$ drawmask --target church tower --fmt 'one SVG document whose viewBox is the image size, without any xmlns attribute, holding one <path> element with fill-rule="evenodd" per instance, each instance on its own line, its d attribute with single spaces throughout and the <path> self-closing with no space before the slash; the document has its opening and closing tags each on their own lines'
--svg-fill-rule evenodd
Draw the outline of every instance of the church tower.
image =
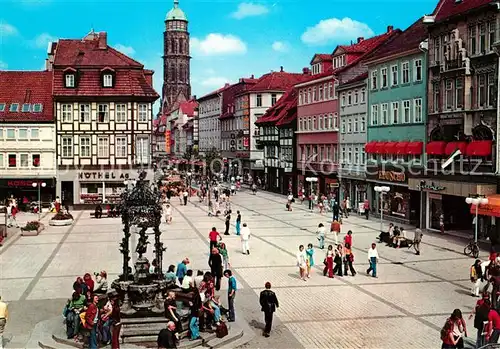
<svg viewBox="0 0 500 349">
<path fill-rule="evenodd" d="M 168 12 L 165 21 L 164 44 L 163 67 L 162 109 L 163 113 L 169 111 L 175 102 L 187 100 L 191 98 L 190 71 L 189 38 L 187 17 L 179 7 L 179 0 L 174 0 L 173 8 Z"/>
</svg>

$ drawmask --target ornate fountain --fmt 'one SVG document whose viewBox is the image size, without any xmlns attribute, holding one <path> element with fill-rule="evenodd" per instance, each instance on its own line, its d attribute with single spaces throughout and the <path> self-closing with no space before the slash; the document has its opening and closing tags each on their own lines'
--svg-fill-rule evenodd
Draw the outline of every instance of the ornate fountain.
<svg viewBox="0 0 500 349">
<path fill-rule="evenodd" d="M 162 270 L 163 253 L 166 249 L 160 239 L 161 234 L 160 227 L 162 212 L 161 192 L 156 187 L 145 180 L 146 172 L 142 172 L 137 181 L 122 193 L 120 208 L 124 235 L 120 244 L 120 251 L 123 256 L 123 265 L 122 274 L 112 283 L 112 287 L 118 292 L 123 301 L 121 309 L 122 315 L 126 317 L 139 317 L 158 316 L 164 312 L 163 295 L 168 286 Z M 154 234 L 154 251 L 156 262 L 156 269 L 153 275 L 149 273 L 150 261 L 143 255 L 147 252 L 148 240 L 150 234 Z M 136 250 L 137 258 L 134 264 L 134 272 L 130 266 L 130 241 L 133 231 L 139 235 Z"/>
</svg>

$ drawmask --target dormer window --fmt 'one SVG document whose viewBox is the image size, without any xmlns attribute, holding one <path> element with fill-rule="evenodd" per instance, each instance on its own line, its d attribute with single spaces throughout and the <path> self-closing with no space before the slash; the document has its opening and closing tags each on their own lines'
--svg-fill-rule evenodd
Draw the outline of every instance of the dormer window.
<svg viewBox="0 0 500 349">
<path fill-rule="evenodd" d="M 42 104 L 38 103 L 37 103 L 33 105 L 33 112 L 42 112 Z"/>
<path fill-rule="evenodd" d="M 9 111 L 12 112 L 18 112 L 19 106 L 19 104 L 17 103 L 12 103 L 10 106 L 10 107 Z"/>
<path fill-rule="evenodd" d="M 31 105 L 28 103 L 26 103 L 22 105 L 22 112 L 30 112 L 31 109 Z"/>
<path fill-rule="evenodd" d="M 5 103 L 0 103 L 0 112 L 4 112 L 5 110 Z"/>
<path fill-rule="evenodd" d="M 112 87 L 113 85 L 113 76 L 110 74 L 104 74 L 103 77 L 103 87 Z"/>
<path fill-rule="evenodd" d="M 320 74 L 322 69 L 321 68 L 321 63 L 315 63 L 317 64 L 313 64 L 311 68 L 312 72 L 313 75 Z"/>
<path fill-rule="evenodd" d="M 70 88 L 74 88 L 75 86 L 75 74 L 71 73 L 69 73 L 65 75 L 65 87 Z"/>
<path fill-rule="evenodd" d="M 336 69 L 344 66 L 346 62 L 345 61 L 345 55 L 341 55 L 333 58 L 333 65 L 334 69 Z"/>
<path fill-rule="evenodd" d="M 116 77 L 115 72 L 112 68 L 108 67 L 106 67 L 101 70 L 101 86 L 104 88 L 110 88 L 114 87 L 115 83 L 115 79 Z"/>
</svg>

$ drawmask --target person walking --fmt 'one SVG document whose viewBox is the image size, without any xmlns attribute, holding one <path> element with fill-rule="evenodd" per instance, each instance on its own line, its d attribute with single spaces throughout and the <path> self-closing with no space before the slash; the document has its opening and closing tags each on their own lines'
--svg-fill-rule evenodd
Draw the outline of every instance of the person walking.
<svg viewBox="0 0 500 349">
<path fill-rule="evenodd" d="M 161 330 L 160 331 L 157 339 L 157 343 L 158 349 L 173 349 L 177 348 L 177 340 L 175 330 L 176 332 L 176 326 L 174 322 L 173 321 L 169 321 L 166 328 Z"/>
<path fill-rule="evenodd" d="M 225 217 L 225 230 L 224 235 L 230 235 L 229 231 L 231 216 L 231 209 L 227 210 Z"/>
<path fill-rule="evenodd" d="M 232 271 L 228 269 L 224 271 L 224 276 L 228 278 L 228 309 L 229 307 L 228 314 L 228 322 L 234 322 L 235 318 L 234 301 L 237 289 L 237 283 L 235 278 L 232 274 Z"/>
<path fill-rule="evenodd" d="M 309 243 L 306 250 L 306 254 L 307 260 L 306 259 L 307 265 L 307 278 L 310 278 L 310 273 L 311 269 L 314 265 L 314 253 L 313 244 Z"/>
<path fill-rule="evenodd" d="M 351 203 L 349 197 L 346 197 L 345 202 L 346 214 L 346 218 L 348 218 L 351 211 Z"/>
<path fill-rule="evenodd" d="M 370 204 L 368 200 L 369 199 L 365 199 L 363 205 L 363 207 L 366 219 L 368 220 L 369 218 L 370 208 Z"/>
<path fill-rule="evenodd" d="M 352 249 L 352 232 L 350 229 L 347 233 L 347 234 L 344 238 L 344 246 L 348 244 Z"/>
<path fill-rule="evenodd" d="M 324 223 L 319 223 L 317 231 L 317 238 L 319 242 L 319 247 L 320 249 L 324 249 L 325 233 L 326 230 L 323 224 Z"/>
<path fill-rule="evenodd" d="M 335 266 L 333 272 L 334 275 L 337 275 L 341 277 L 343 276 L 342 270 L 343 254 L 343 249 L 341 244 L 336 245 L 334 261 Z"/>
<path fill-rule="evenodd" d="M 248 228 L 247 223 L 243 223 L 243 226 L 241 230 L 241 235 L 242 253 L 245 254 L 250 255 L 249 244 L 250 235 L 251 235 L 249 227 Z"/>
<path fill-rule="evenodd" d="M 372 243 L 370 248 L 368 252 L 368 257 L 369 265 L 370 265 L 366 272 L 369 274 L 372 272 L 372 277 L 377 277 L 377 265 L 379 257 L 378 252 L 376 248 L 376 244 Z"/>
<path fill-rule="evenodd" d="M 183 196 L 183 200 L 185 207 L 187 204 L 189 194 L 187 190 L 188 189 L 185 189 L 182 194 Z"/>
<path fill-rule="evenodd" d="M 181 285 L 182 285 L 183 280 L 187 272 L 187 266 L 189 263 L 189 258 L 185 257 L 177 266 L 176 276 L 177 278 L 180 286 Z"/>
<path fill-rule="evenodd" d="M 218 246 L 219 253 L 220 253 L 223 259 L 224 270 L 229 269 L 230 265 L 229 260 L 227 248 L 225 244 L 226 243 L 221 242 Z"/>
<path fill-rule="evenodd" d="M 416 253 L 416 255 L 420 255 L 420 245 L 423 235 L 421 229 L 417 228 L 415 231 L 414 236 L 414 246 Z"/>
<path fill-rule="evenodd" d="M 222 238 L 218 232 L 217 231 L 216 227 L 212 227 L 212 229 L 209 233 L 210 249 L 211 252 L 213 248 L 217 247 L 218 242 L 222 240 Z"/>
<path fill-rule="evenodd" d="M 338 235 L 340 234 L 341 230 L 341 225 L 338 220 L 334 220 L 331 224 L 330 231 L 333 233 L 336 246 L 338 243 Z"/>
<path fill-rule="evenodd" d="M 165 220 L 167 224 L 170 224 L 172 221 L 172 208 L 170 204 L 166 204 L 164 208 L 165 216 Z"/>
<path fill-rule="evenodd" d="M 263 337 L 269 337 L 271 331 L 273 319 L 273 315 L 277 308 L 279 308 L 279 303 L 277 298 L 275 294 L 271 289 L 271 283 L 266 281 L 265 285 L 265 289 L 260 294 L 259 301 L 261 309 L 264 313 L 265 327 L 263 333 Z"/>
<path fill-rule="evenodd" d="M 348 270 L 350 271 L 352 276 L 356 276 L 356 272 L 353 266 L 354 258 L 354 257 L 350 243 L 345 242 L 344 247 L 344 275 L 347 276 L 348 274 Z"/>
<path fill-rule="evenodd" d="M 237 214 L 235 227 L 236 229 L 236 235 L 240 235 L 241 229 L 241 214 L 239 210 L 238 209 Z"/>
<path fill-rule="evenodd" d="M 286 206 L 288 211 L 292 211 L 292 204 L 294 200 L 293 196 L 291 192 L 290 191 L 287 197 L 287 202 Z"/>
<path fill-rule="evenodd" d="M 4 332 L 8 319 L 9 316 L 8 311 L 8 307 L 6 303 L 2 301 L 1 296 L 0 299 L 0 349 L 4 348 L 3 347 L 3 340 Z"/>
<path fill-rule="evenodd" d="M 297 262 L 297 266 L 299 267 L 299 271 L 300 279 L 307 281 L 307 258 L 305 250 L 303 245 L 300 245 L 296 256 Z"/>
<path fill-rule="evenodd" d="M 474 263 L 470 268 L 470 279 L 472 284 L 471 293 L 472 296 L 479 297 L 479 291 L 481 283 L 484 282 L 484 276 L 482 271 L 481 260 L 477 259 Z"/>
<path fill-rule="evenodd" d="M 324 262 L 325 266 L 323 272 L 324 277 L 328 274 L 329 279 L 334 277 L 333 271 L 333 267 L 335 252 L 332 245 L 329 245 L 327 249 L 327 250 Z"/>
<path fill-rule="evenodd" d="M 218 249 L 217 248 L 213 248 L 208 263 L 211 269 L 211 273 L 214 279 L 215 283 L 215 290 L 218 291 L 220 290 L 220 285 L 222 274 L 222 268 L 223 262 L 222 257 L 219 253 Z"/>
</svg>

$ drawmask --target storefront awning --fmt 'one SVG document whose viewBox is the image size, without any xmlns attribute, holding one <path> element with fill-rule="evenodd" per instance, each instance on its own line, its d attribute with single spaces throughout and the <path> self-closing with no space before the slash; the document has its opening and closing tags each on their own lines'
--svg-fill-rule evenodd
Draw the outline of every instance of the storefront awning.
<svg viewBox="0 0 500 349">
<path fill-rule="evenodd" d="M 386 152 L 385 146 L 386 142 L 377 142 L 375 148 L 375 153 L 378 154 L 385 154 Z"/>
<path fill-rule="evenodd" d="M 396 148 L 399 143 L 397 142 L 388 142 L 386 143 L 385 144 L 385 153 L 388 154 L 397 154 L 396 152 Z"/>
<path fill-rule="evenodd" d="M 410 142 L 407 147 L 406 150 L 406 154 L 411 155 L 422 155 L 423 149 L 423 142 Z"/>
<path fill-rule="evenodd" d="M 431 142 L 426 145 L 426 154 L 431 155 L 443 155 L 445 154 L 446 142 L 442 141 L 434 141 L 432 142 Z"/>
<path fill-rule="evenodd" d="M 493 195 L 487 196 L 488 200 L 488 204 L 484 205 L 480 204 L 478 208 L 478 214 L 481 215 L 489 216 L 500 217 L 500 194 L 497 194 Z M 471 204 L 470 208 L 470 212 L 475 215 L 476 211 L 476 206 Z"/>
<path fill-rule="evenodd" d="M 375 150 L 377 142 L 370 142 L 366 144 L 365 145 L 365 152 L 369 154 L 372 154 L 376 152 Z"/>
<path fill-rule="evenodd" d="M 445 155 L 450 155 L 454 153 L 458 148 L 462 154 L 466 154 L 467 144 L 466 142 L 448 142 L 445 148 Z"/>
<path fill-rule="evenodd" d="M 490 156 L 492 153 L 492 141 L 490 140 L 481 140 L 479 141 L 474 141 L 470 142 L 467 146 L 466 153 L 467 156 L 486 157 Z"/>
<path fill-rule="evenodd" d="M 409 142 L 398 142 L 396 146 L 396 152 L 395 154 L 399 155 L 403 155 L 407 154 L 407 149 Z"/>
</svg>

